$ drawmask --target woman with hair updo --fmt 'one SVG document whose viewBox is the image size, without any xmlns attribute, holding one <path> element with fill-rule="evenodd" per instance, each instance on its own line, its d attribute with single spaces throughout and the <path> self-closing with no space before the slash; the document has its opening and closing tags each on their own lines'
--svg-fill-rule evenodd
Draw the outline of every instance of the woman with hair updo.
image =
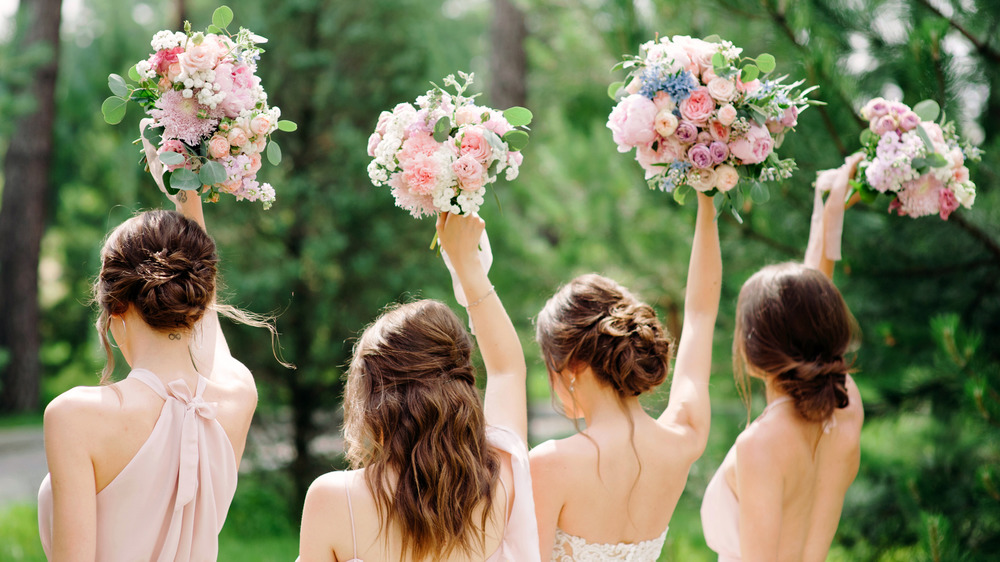
<svg viewBox="0 0 1000 562">
<path fill-rule="evenodd" d="M 694 461 L 700 457 L 706 445 L 710 420 L 708 384 L 711 368 L 712 339 L 719 302 L 722 270 L 715 210 L 711 198 L 699 193 L 697 217 L 687 282 L 683 325 L 667 409 L 655 419 L 642 408 L 638 397 L 666 381 L 672 344 L 652 309 L 612 280 L 593 274 L 576 278 L 550 298 L 537 318 L 537 336 L 553 388 L 567 417 L 585 420 L 586 430 L 565 439 L 545 442 L 530 452 L 541 557 L 546 560 L 654 561 L 659 557 L 671 518 Z"/>
<path fill-rule="evenodd" d="M 700 513 L 707 545 L 719 554 L 720 562 L 754 561 L 809 562 L 825 560 L 839 521 L 845 494 L 858 472 L 863 411 L 859 390 L 849 375 L 852 370 L 845 356 L 854 341 L 855 326 L 848 308 L 832 281 L 833 261 L 840 258 L 840 241 L 844 203 L 849 180 L 858 158 L 852 157 L 839 169 L 822 173 L 817 180 L 816 203 L 805 264 L 787 263 L 765 267 L 746 281 L 739 294 L 733 350 L 737 382 L 749 409 L 748 376 L 763 380 L 767 407 L 740 435 L 706 489 Z M 831 193 L 824 208 L 821 192 L 830 187 Z"/>
<path fill-rule="evenodd" d="M 477 245 L 485 225 L 480 218 L 442 214 L 436 223 L 441 246 L 450 257 L 465 294 L 487 376 L 484 404 L 475 385 L 476 375 L 471 359 L 473 340 L 459 319 L 442 302 L 423 300 L 391 308 L 366 329 L 356 344 L 347 379 L 344 403 L 347 456 L 354 470 L 328 473 L 315 480 L 307 493 L 302 518 L 299 555 L 302 562 L 354 561 L 537 561 L 537 540 L 527 455 L 526 368 L 519 339 L 477 256 Z"/>
<path fill-rule="evenodd" d="M 39 529 L 44 550 L 49 560 L 132 561 L 216 560 L 217 540 L 236 487 L 237 471 L 258 397 L 251 373 L 230 354 L 216 315 L 217 310 L 253 325 L 273 327 L 247 314 L 215 303 L 218 260 L 215 243 L 205 231 L 200 199 L 183 191 L 175 197 L 179 212 L 158 210 L 141 213 L 119 225 L 109 234 L 101 253 L 101 268 L 92 290 L 100 312 L 96 326 L 108 359 L 98 387 L 76 387 L 55 398 L 44 411 L 44 434 L 49 473 L 39 490 Z M 131 368 L 127 378 L 113 383 L 114 357 L 111 347 L 117 347 Z"/>
</svg>

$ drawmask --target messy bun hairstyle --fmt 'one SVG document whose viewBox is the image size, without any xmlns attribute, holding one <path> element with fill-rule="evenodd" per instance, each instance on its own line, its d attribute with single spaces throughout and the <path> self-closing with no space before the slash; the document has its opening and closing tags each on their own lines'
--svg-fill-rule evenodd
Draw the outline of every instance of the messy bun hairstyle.
<svg viewBox="0 0 1000 562">
<path fill-rule="evenodd" d="M 500 455 L 486 444 L 486 423 L 471 357 L 473 341 L 459 319 L 448 307 L 438 301 L 422 300 L 390 309 L 367 328 L 357 343 L 349 371 L 344 401 L 347 455 L 354 469 L 364 467 L 367 486 L 374 496 L 381 527 L 399 526 L 402 537 L 402 559 L 410 550 L 414 559 L 448 556 L 454 552 L 485 556 L 485 530 L 500 472 Z"/>
<path fill-rule="evenodd" d="M 548 368 L 554 374 L 574 365 L 581 364 L 589 366 L 600 383 L 614 389 L 621 398 L 636 396 L 655 388 L 667 379 L 672 340 L 658 320 L 652 307 L 639 301 L 626 289 L 614 281 L 594 273 L 577 277 L 564 286 L 547 302 L 536 321 L 536 337 Z"/>
<path fill-rule="evenodd" d="M 101 269 L 93 287 L 93 297 L 100 310 L 97 326 L 108 360 L 102 378 L 103 383 L 109 379 L 115 365 L 107 334 L 111 316 L 125 313 L 130 304 L 150 327 L 159 330 L 191 330 L 212 303 L 215 291 L 218 259 L 215 244 L 202 227 L 194 221 L 174 211 L 156 210 L 141 213 L 119 225 L 108 237 L 101 253 Z"/>
<path fill-rule="evenodd" d="M 846 375 L 853 371 L 845 356 L 855 338 L 855 323 L 842 296 L 830 279 L 817 270 L 796 262 L 767 266 L 751 277 L 743 286 L 739 295 L 734 342 L 734 359 L 738 384 L 749 407 L 747 367 L 764 377 L 772 377 L 778 389 L 792 398 L 796 410 L 804 419 L 816 422 L 828 419 L 834 410 L 848 406 Z"/>
</svg>

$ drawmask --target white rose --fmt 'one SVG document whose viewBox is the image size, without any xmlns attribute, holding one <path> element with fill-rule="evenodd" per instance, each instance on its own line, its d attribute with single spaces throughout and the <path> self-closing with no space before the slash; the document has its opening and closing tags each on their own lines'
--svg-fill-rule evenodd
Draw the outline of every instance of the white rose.
<svg viewBox="0 0 1000 562">
<path fill-rule="evenodd" d="M 735 167 L 727 164 L 720 164 L 715 170 L 716 174 L 715 187 L 724 192 L 730 190 L 738 183 L 739 177 L 738 173 Z"/>
<path fill-rule="evenodd" d="M 709 82 L 707 86 L 709 93 L 713 99 L 723 103 L 731 101 L 734 97 L 736 93 L 736 87 L 733 81 L 720 77 L 716 77 Z"/>
<path fill-rule="evenodd" d="M 716 181 L 716 172 L 711 168 L 692 168 L 687 175 L 688 184 L 697 191 L 705 192 L 715 187 Z"/>
</svg>

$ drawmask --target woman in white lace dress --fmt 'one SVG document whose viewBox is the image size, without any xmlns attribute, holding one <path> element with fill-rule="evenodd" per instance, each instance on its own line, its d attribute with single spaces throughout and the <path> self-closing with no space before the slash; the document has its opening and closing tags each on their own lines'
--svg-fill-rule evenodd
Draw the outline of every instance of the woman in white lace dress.
<svg viewBox="0 0 1000 562">
<path fill-rule="evenodd" d="M 657 387 L 667 379 L 671 342 L 651 307 L 639 301 L 617 283 L 597 275 L 585 275 L 570 282 L 551 298 L 537 319 L 537 337 L 549 370 L 551 385 L 568 417 L 585 420 L 585 429 L 568 438 L 543 443 L 530 452 L 541 558 L 562 561 L 601 560 L 653 561 L 658 558 L 673 511 L 685 485 L 690 467 L 705 449 L 710 423 L 708 384 L 711 366 L 712 338 L 720 298 L 721 261 L 715 213 L 711 198 L 699 194 L 697 219 L 687 283 L 685 314 L 668 406 L 658 419 L 645 413 L 638 396 Z"/>
</svg>

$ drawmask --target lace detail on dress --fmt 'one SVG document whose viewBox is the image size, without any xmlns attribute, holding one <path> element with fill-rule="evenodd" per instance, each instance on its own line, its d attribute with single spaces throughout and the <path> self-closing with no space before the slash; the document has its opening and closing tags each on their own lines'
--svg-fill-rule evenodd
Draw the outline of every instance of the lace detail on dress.
<svg viewBox="0 0 1000 562">
<path fill-rule="evenodd" d="M 636 543 L 624 543 L 612 544 L 588 543 L 585 539 L 566 533 L 557 527 L 551 558 L 552 562 L 605 562 L 609 561 L 632 562 L 654 562 L 659 558 L 669 527 L 659 537 L 649 540 Z"/>
</svg>

